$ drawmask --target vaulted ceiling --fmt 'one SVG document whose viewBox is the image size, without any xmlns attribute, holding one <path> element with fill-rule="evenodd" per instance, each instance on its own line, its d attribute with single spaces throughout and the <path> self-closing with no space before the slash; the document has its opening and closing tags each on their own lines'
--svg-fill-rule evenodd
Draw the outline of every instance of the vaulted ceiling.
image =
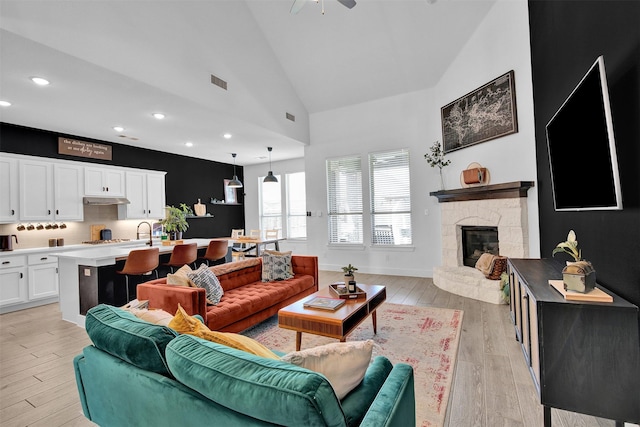
<svg viewBox="0 0 640 427">
<path fill-rule="evenodd" d="M 304 146 L 312 142 L 309 133 L 309 114 L 435 86 L 496 0 L 361 0 L 350 10 L 333 0 L 309 1 L 297 15 L 288 13 L 294 0 L 0 0 L 0 99 L 11 102 L 11 107 L 0 107 L 0 121 L 229 163 L 234 151 L 240 166 L 266 162 L 268 145 L 273 147 L 273 161 L 303 156 Z M 35 76 L 47 78 L 52 84 L 38 88 L 28 78 Z M 212 75 L 227 82 L 227 90 L 211 83 Z M 164 112 L 165 120 L 155 120 L 150 114 Z M 124 131 L 114 131 L 113 126 L 124 126 Z M 229 140 L 222 136 L 227 132 L 233 135 Z"/>
</svg>

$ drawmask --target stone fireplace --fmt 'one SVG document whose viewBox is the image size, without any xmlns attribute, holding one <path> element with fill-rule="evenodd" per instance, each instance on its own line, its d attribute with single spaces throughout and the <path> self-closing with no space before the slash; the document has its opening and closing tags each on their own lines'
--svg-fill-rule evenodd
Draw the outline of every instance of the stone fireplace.
<svg viewBox="0 0 640 427">
<path fill-rule="evenodd" d="M 498 304 L 502 303 L 500 281 L 486 279 L 483 274 L 472 266 L 465 265 L 464 246 L 462 240 L 463 230 L 474 230 L 495 229 L 497 233 L 497 243 L 480 242 L 477 250 L 489 252 L 497 250 L 499 255 L 515 258 L 525 258 L 529 256 L 528 218 L 526 191 L 533 186 L 533 182 L 523 182 L 517 182 L 434 192 L 429 193 L 439 199 L 441 209 L 442 251 L 442 265 L 434 268 L 433 282 L 442 289 L 455 294 L 487 302 Z M 466 264 L 473 262 L 469 258 Z"/>
</svg>

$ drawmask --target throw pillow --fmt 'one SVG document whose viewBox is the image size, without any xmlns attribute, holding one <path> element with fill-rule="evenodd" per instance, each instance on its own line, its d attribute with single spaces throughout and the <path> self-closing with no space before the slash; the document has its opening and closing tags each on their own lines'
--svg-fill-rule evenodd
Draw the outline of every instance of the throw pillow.
<svg viewBox="0 0 640 427">
<path fill-rule="evenodd" d="M 178 270 L 172 274 L 168 274 L 166 284 L 170 285 L 181 286 L 185 286 L 189 287 L 194 285 L 193 284 L 187 275 L 192 272 L 192 269 L 186 264 Z"/>
<path fill-rule="evenodd" d="M 189 316 L 179 304 L 176 314 L 167 326 L 179 333 L 191 335 L 213 342 L 253 354 L 259 356 L 279 360 L 277 355 L 260 343 L 248 337 L 237 334 L 212 331 L 199 320 L 192 316 Z"/>
<path fill-rule="evenodd" d="M 157 325 L 168 326 L 169 322 L 173 317 L 173 315 L 163 310 L 159 309 L 155 309 L 151 310 L 147 309 L 137 309 L 136 308 L 127 310 L 132 313 L 138 318 Z"/>
<path fill-rule="evenodd" d="M 207 265 L 203 264 L 198 269 L 190 273 L 187 273 L 187 276 L 196 287 L 205 289 L 206 295 L 207 303 L 213 305 L 217 305 L 222 297 L 224 292 L 216 275 L 211 271 Z"/>
<path fill-rule="evenodd" d="M 304 350 L 291 352 L 281 358 L 281 360 L 323 374 L 331 384 L 337 396 L 341 400 L 361 382 L 370 363 L 373 349 L 373 340 L 346 342 L 333 343 Z"/>
<path fill-rule="evenodd" d="M 284 252 L 271 251 L 267 250 L 263 252 L 262 259 L 262 281 L 267 282 L 283 280 L 289 279 L 293 277 L 293 271 L 291 257 L 292 251 Z"/>
</svg>

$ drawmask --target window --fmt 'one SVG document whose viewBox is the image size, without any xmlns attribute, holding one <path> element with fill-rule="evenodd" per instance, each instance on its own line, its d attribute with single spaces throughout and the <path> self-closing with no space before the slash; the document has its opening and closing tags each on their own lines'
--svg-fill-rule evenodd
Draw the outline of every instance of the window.
<svg viewBox="0 0 640 427">
<path fill-rule="evenodd" d="M 286 185 L 287 231 L 287 237 L 294 239 L 306 239 L 306 200 L 305 177 L 305 172 L 286 174 Z"/>
<path fill-rule="evenodd" d="M 328 215 L 329 231 L 329 244 L 363 244 L 363 207 L 361 161 L 359 156 L 327 160 Z"/>
<path fill-rule="evenodd" d="M 407 245 L 412 244 L 410 184 L 409 153 L 407 149 L 390 151 L 370 154 L 369 159 L 372 245 Z"/>
<path fill-rule="evenodd" d="M 266 230 L 275 229 L 282 230 L 282 208 L 281 185 L 281 177 L 277 174 L 278 183 L 263 183 L 264 177 L 259 177 L 260 209 L 260 230 Z M 282 235 L 285 235 L 283 230 Z"/>
<path fill-rule="evenodd" d="M 305 172 L 285 174 L 284 187 L 280 175 L 275 175 L 279 183 L 263 183 L 264 177 L 259 177 L 260 209 L 260 226 L 261 230 L 265 230 L 276 229 L 280 231 L 279 235 L 291 239 L 306 239 L 306 205 Z M 286 212 L 286 220 L 283 228 L 283 212 Z M 285 193 L 285 197 L 283 197 L 283 189 Z M 286 202 L 283 206 L 283 200 Z"/>
</svg>

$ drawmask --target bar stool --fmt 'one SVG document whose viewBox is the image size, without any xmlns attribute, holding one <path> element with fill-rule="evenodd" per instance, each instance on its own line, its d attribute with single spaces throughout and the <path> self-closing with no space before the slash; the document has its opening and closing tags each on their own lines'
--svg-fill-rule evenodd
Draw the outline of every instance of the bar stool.
<svg viewBox="0 0 640 427">
<path fill-rule="evenodd" d="M 175 245 L 172 251 L 170 258 L 168 262 L 163 264 L 163 266 L 169 267 L 172 274 L 174 272 L 174 268 L 178 269 L 187 264 L 194 264 L 197 259 L 197 243 L 190 243 L 188 244 L 183 244 Z M 191 267 L 195 267 L 194 265 Z"/>
<path fill-rule="evenodd" d="M 149 275 L 155 272 L 156 279 L 158 277 L 157 268 L 159 264 L 159 248 L 149 248 L 130 251 L 122 270 L 115 272 L 119 274 L 125 275 L 125 279 L 127 296 L 127 303 L 132 299 L 129 291 L 129 276 L 142 276 Z"/>
<path fill-rule="evenodd" d="M 202 257 L 209 266 L 211 262 L 215 262 L 226 257 L 228 250 L 228 240 L 211 240 L 203 257 Z"/>
</svg>

